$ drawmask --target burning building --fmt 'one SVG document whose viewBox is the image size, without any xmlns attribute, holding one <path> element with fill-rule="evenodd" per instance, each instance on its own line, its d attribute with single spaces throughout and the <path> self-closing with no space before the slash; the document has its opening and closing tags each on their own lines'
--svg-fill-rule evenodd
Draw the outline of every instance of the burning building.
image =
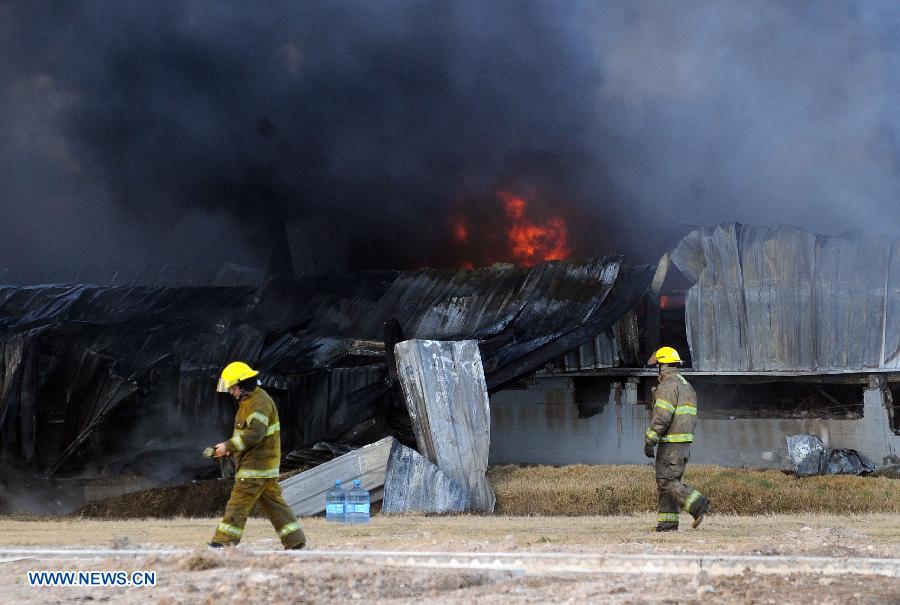
<svg viewBox="0 0 900 605">
<path fill-rule="evenodd" d="M 478 340 L 493 408 L 492 461 L 522 463 L 639 462 L 654 373 L 643 363 L 661 343 L 680 348 L 700 397 L 699 445 L 694 455 L 702 461 L 751 466 L 779 466 L 787 433 L 814 432 L 831 445 L 857 448 L 878 461 L 895 456 L 900 428 L 892 401 L 900 378 L 900 329 L 896 313 L 900 295 L 897 243 L 882 239 L 818 236 L 799 229 L 726 224 L 692 231 L 656 265 L 626 266 L 621 257 L 545 261 L 525 268 L 502 263 L 479 269 L 396 271 L 302 277 L 272 277 L 259 287 L 6 286 L 0 289 L 2 316 L 2 413 L 0 423 L 3 464 L 32 477 L 85 479 L 126 475 L 154 484 L 179 482 L 211 474 L 196 452 L 228 432 L 234 404 L 214 392 L 216 374 L 229 360 L 242 359 L 259 368 L 280 409 L 286 464 L 314 463 L 388 435 L 415 443 L 397 387 L 393 345 L 407 338 Z"/>
<path fill-rule="evenodd" d="M 393 344 L 406 338 L 479 339 L 489 387 L 496 390 L 530 374 L 615 322 L 642 297 L 653 275 L 653 267 L 625 267 L 620 256 L 590 260 L 545 262 L 526 269 L 503 264 L 476 270 L 431 270 L 271 279 L 259 289 L 244 287 L 153 287 L 73 286 L 5 287 L 1 295 L 4 321 L 3 410 L 0 420 L 4 464 L 33 476 L 86 478 L 131 473 L 160 482 L 182 481 L 202 473 L 203 461 L 196 457 L 197 447 L 218 439 L 229 430 L 233 406 L 214 391 L 215 375 L 228 360 L 243 359 L 260 369 L 281 411 L 284 446 L 293 460 L 315 460 L 330 443 L 342 447 L 366 444 L 390 433 L 408 442 L 412 439 L 403 404 L 398 405 L 392 374 Z"/>
<path fill-rule="evenodd" d="M 494 462 L 636 462 L 651 374 L 642 364 L 659 342 L 679 347 L 702 396 L 699 460 L 753 465 L 778 464 L 786 432 L 813 432 L 881 459 L 894 454 L 897 314 L 894 245 L 851 236 L 827 237 L 792 229 L 701 225 L 732 221 L 800 224 L 824 234 L 866 225 L 889 235 L 897 231 L 897 147 L 896 62 L 892 8 L 861 2 L 813 8 L 802 3 L 765 2 L 765 10 L 736 1 L 712 11 L 706 2 L 645 6 L 623 1 L 561 9 L 550 3 L 454 2 L 441 5 L 275 1 L 266 11 L 232 2 L 213 12 L 194 4 L 22 3 L 3 7 L 3 76 L 0 196 L 6 233 L 0 240 L 0 458 L 18 477 L 140 477 L 170 483 L 210 472 L 194 452 L 226 432 L 232 408 L 213 394 L 213 377 L 223 363 L 238 357 L 259 366 L 282 411 L 287 462 L 314 461 L 389 433 L 411 440 L 392 374 L 392 345 L 404 338 L 477 339 L 480 343 L 494 403 Z"/>
</svg>

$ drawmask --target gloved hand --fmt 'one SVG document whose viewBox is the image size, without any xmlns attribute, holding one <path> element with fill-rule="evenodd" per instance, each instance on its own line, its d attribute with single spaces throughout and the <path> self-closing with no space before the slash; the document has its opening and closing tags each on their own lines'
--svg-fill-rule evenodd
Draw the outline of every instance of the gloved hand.
<svg viewBox="0 0 900 605">
<path fill-rule="evenodd" d="M 651 458 L 655 458 L 654 446 L 653 445 L 649 443 L 645 443 L 644 448 L 644 453 L 646 457 Z"/>
</svg>

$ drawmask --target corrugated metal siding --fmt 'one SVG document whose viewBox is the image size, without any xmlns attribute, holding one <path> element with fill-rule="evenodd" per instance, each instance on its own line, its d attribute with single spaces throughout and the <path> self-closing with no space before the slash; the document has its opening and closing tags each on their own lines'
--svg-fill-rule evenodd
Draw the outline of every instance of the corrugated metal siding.
<svg viewBox="0 0 900 605">
<path fill-rule="evenodd" d="M 672 253 L 672 260 L 685 275 L 697 280 L 688 292 L 686 303 L 686 322 L 694 369 L 709 371 L 837 371 L 900 368 L 900 321 L 895 317 L 900 309 L 900 264 L 897 259 L 898 243 L 879 237 L 816 235 L 795 227 L 762 227 L 730 223 L 701 229 L 687 236 Z"/>
<path fill-rule="evenodd" d="M 561 360 L 562 367 L 567 371 L 584 371 L 616 367 L 633 367 L 642 365 L 639 361 L 639 329 L 635 312 L 630 312 L 608 330 L 594 336 L 592 341 L 584 343 L 575 350 L 568 353 Z"/>
</svg>

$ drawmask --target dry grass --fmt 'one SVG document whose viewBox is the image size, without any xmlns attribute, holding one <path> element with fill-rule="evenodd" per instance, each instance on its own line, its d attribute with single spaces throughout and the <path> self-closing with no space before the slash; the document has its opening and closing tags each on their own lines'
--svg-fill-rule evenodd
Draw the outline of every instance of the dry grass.
<svg viewBox="0 0 900 605">
<path fill-rule="evenodd" d="M 747 470 L 724 467 L 689 465 L 684 480 L 709 496 L 713 502 L 715 512 L 746 515 L 782 513 L 900 513 L 900 481 L 886 478 L 843 476 L 800 478 L 773 470 Z M 489 469 L 489 478 L 497 493 L 498 513 L 510 515 L 612 515 L 654 511 L 656 507 L 656 492 L 653 469 L 650 465 L 601 466 L 574 465 L 561 467 L 539 466 L 533 467 L 499 466 Z"/>
<path fill-rule="evenodd" d="M 712 498 L 715 513 L 744 515 L 810 513 L 848 514 L 849 513 L 900 513 L 900 480 L 883 477 L 840 476 L 800 478 L 773 470 L 762 471 L 710 466 L 690 465 L 685 480 Z M 653 470 L 649 465 L 603 466 L 574 465 L 561 467 L 539 466 L 499 466 L 490 468 L 488 474 L 497 494 L 497 514 L 504 515 L 577 516 L 626 515 L 656 511 L 656 492 Z M 203 481 L 187 485 L 143 491 L 90 503 L 72 516 L 115 519 L 139 518 L 206 517 L 221 514 L 229 495 L 231 483 L 223 481 Z"/>
</svg>

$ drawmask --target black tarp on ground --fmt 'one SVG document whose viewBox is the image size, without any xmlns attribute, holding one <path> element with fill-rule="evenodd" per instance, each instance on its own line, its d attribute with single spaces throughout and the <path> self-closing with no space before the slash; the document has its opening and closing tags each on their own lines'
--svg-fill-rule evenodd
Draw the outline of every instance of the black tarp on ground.
<svg viewBox="0 0 900 605">
<path fill-rule="evenodd" d="M 900 250 L 896 241 L 853 234 L 838 236 L 817 235 L 794 227 L 765 227 L 730 223 L 694 230 L 672 251 L 672 262 L 694 283 L 686 296 L 686 324 L 694 369 L 708 371 L 803 371 L 820 372 L 877 369 L 900 369 Z"/>
<path fill-rule="evenodd" d="M 816 435 L 796 435 L 787 437 L 787 443 L 790 459 L 796 474 L 801 477 L 820 475 L 867 475 L 873 473 L 876 469 L 876 465 L 863 454 L 854 449 L 834 448 L 825 448 L 821 439 Z"/>
<path fill-rule="evenodd" d="M 259 368 L 280 409 L 284 451 L 308 447 L 320 441 L 364 444 L 396 429 L 383 350 L 384 322 L 396 319 L 405 338 L 477 339 L 494 388 L 532 372 L 550 360 L 593 339 L 629 311 L 649 287 L 653 267 L 625 268 L 620 256 L 580 261 L 556 261 L 525 269 L 502 265 L 471 271 L 426 270 L 272 280 L 258 290 L 250 287 L 132 287 L 62 286 L 0 287 L 0 456 L 6 468 L 21 467 L 35 474 L 90 475 L 132 472 L 169 480 L 188 478 L 206 463 L 198 454 L 201 448 L 229 434 L 234 404 L 214 391 L 216 374 L 226 362 L 240 358 Z"/>
</svg>

